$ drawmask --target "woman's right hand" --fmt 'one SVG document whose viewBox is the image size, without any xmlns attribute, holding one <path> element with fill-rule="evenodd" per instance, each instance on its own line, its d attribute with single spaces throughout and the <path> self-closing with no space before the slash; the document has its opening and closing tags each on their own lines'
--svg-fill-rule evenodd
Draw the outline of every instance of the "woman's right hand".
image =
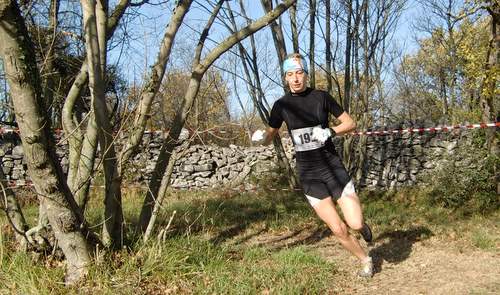
<svg viewBox="0 0 500 295">
<path fill-rule="evenodd" d="M 258 142 L 263 140 L 265 136 L 266 131 L 264 130 L 256 130 L 253 134 L 251 138 L 252 141 L 254 142 Z"/>
</svg>

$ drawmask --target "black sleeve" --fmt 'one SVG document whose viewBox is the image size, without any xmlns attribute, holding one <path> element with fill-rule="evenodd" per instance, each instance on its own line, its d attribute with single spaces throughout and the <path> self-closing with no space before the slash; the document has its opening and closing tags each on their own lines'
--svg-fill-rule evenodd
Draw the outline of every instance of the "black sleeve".
<svg viewBox="0 0 500 295">
<path fill-rule="evenodd" d="M 281 126 L 283 122 L 282 114 L 281 109 L 281 105 L 280 107 L 279 101 L 276 101 L 273 106 L 271 112 L 269 119 L 269 123 L 268 121 L 270 127 L 279 129 Z"/>
<path fill-rule="evenodd" d="M 324 93 L 325 107 L 327 112 L 333 114 L 337 119 L 344 111 L 344 110 L 335 100 L 329 93 L 325 92 Z"/>
</svg>

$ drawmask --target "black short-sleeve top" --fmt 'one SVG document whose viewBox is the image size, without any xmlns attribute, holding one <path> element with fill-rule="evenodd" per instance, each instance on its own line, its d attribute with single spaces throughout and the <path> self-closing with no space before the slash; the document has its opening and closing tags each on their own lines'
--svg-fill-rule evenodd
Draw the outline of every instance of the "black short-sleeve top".
<svg viewBox="0 0 500 295">
<path fill-rule="evenodd" d="M 269 126 L 273 128 L 280 128 L 284 121 L 287 125 L 288 130 L 297 149 L 297 144 L 292 133 L 295 130 L 317 126 L 324 128 L 328 127 L 329 114 L 333 114 L 337 118 L 344 112 L 343 108 L 334 100 L 334 98 L 325 91 L 308 88 L 303 93 L 288 93 L 276 101 L 272 108 L 269 120 Z M 327 145 L 333 147 L 331 140 L 328 140 Z M 299 157 L 300 150 L 297 153 L 297 161 Z M 308 153 L 313 151 L 302 152 Z"/>
</svg>

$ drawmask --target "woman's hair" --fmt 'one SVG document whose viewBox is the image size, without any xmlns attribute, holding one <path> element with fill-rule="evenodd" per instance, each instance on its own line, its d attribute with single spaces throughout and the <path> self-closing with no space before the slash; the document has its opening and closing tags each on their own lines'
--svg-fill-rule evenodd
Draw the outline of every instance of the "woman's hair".
<svg viewBox="0 0 500 295">
<path fill-rule="evenodd" d="M 292 53 L 288 54 L 285 58 L 285 60 L 292 58 L 297 58 L 304 59 L 304 58 L 301 54 L 297 53 Z"/>
<path fill-rule="evenodd" d="M 305 59 L 301 54 L 297 53 L 291 53 L 286 56 L 282 66 L 284 74 L 286 74 L 286 72 L 290 70 L 294 70 L 301 69 L 308 73 L 308 68 L 307 63 Z"/>
</svg>

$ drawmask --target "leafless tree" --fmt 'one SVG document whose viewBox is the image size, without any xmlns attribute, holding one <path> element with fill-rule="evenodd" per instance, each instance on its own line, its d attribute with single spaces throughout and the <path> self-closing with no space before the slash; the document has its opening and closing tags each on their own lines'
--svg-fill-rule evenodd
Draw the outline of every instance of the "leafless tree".
<svg viewBox="0 0 500 295">
<path fill-rule="evenodd" d="M 5 211 L 7 218 L 13 229 L 16 238 L 17 244 L 18 249 L 26 250 L 28 243 L 28 239 L 26 235 L 26 231 L 28 230 L 28 225 L 25 219 L 18 201 L 14 193 L 5 179 L 3 169 L 0 169 L 0 191 L 2 200 L 1 204 L 1 208 Z"/>
<path fill-rule="evenodd" d="M 310 68 L 309 81 L 312 88 L 315 88 L 316 84 L 315 55 L 315 37 L 316 31 L 315 27 L 316 15 L 316 0 L 309 0 L 309 62 Z"/>
<path fill-rule="evenodd" d="M 299 53 L 299 35 L 297 27 L 297 5 L 295 4 L 289 8 L 290 21 L 292 36 L 293 52 Z"/>
<path fill-rule="evenodd" d="M 66 184 L 62 170 L 55 158 L 52 139 L 51 139 L 48 121 L 43 106 L 41 81 L 34 56 L 34 48 L 19 9 L 15 1 L 2 1 L 0 5 L 1 22 L 0 27 L 0 51 L 4 63 L 6 76 L 8 81 L 22 141 L 30 177 L 40 198 L 40 205 L 44 207 L 58 242 L 65 255 L 67 262 L 66 282 L 72 283 L 85 276 L 90 259 L 90 255 L 86 239 L 81 229 L 85 227 L 83 217 Z"/>
<path fill-rule="evenodd" d="M 150 220 L 155 201 L 157 199 L 160 186 L 165 170 L 169 163 L 173 151 L 177 143 L 179 135 L 189 113 L 200 88 L 201 80 L 208 69 L 215 61 L 219 57 L 233 46 L 245 38 L 266 26 L 277 18 L 293 4 L 297 1 L 295 0 L 287 0 L 279 4 L 276 8 L 254 22 L 238 31 L 228 37 L 207 53 L 202 60 L 201 53 L 209 30 L 211 26 L 211 20 L 209 20 L 204 30 L 205 34 L 201 35 L 193 60 L 191 79 L 181 107 L 178 111 L 171 126 L 168 136 L 161 148 L 149 186 L 148 192 L 141 211 L 140 221 L 141 227 L 145 231 Z M 217 8 L 214 14 L 217 15 Z"/>
<path fill-rule="evenodd" d="M 238 43 L 238 49 L 239 55 L 243 69 L 245 78 L 243 79 L 248 86 L 247 89 L 254 104 L 255 110 L 256 108 L 262 121 L 266 126 L 269 119 L 270 108 L 265 95 L 261 81 L 262 80 L 258 63 L 256 43 L 253 35 L 249 37 L 250 41 L 250 51 L 249 53 L 242 43 Z M 297 179 L 286 156 L 284 148 L 281 142 L 281 138 L 279 135 L 272 141 L 277 155 L 278 165 L 286 172 L 290 187 L 297 187 Z M 237 29 L 237 25 L 231 8 L 228 4 L 229 21 L 230 19 L 231 26 L 227 26 L 231 32 L 235 32 Z M 239 1 L 241 13 L 248 21 L 248 19 L 245 8 L 242 1 Z M 275 46 L 279 46 L 280 42 L 275 42 Z M 281 54 L 281 50 L 277 50 L 278 54 Z"/>
</svg>

